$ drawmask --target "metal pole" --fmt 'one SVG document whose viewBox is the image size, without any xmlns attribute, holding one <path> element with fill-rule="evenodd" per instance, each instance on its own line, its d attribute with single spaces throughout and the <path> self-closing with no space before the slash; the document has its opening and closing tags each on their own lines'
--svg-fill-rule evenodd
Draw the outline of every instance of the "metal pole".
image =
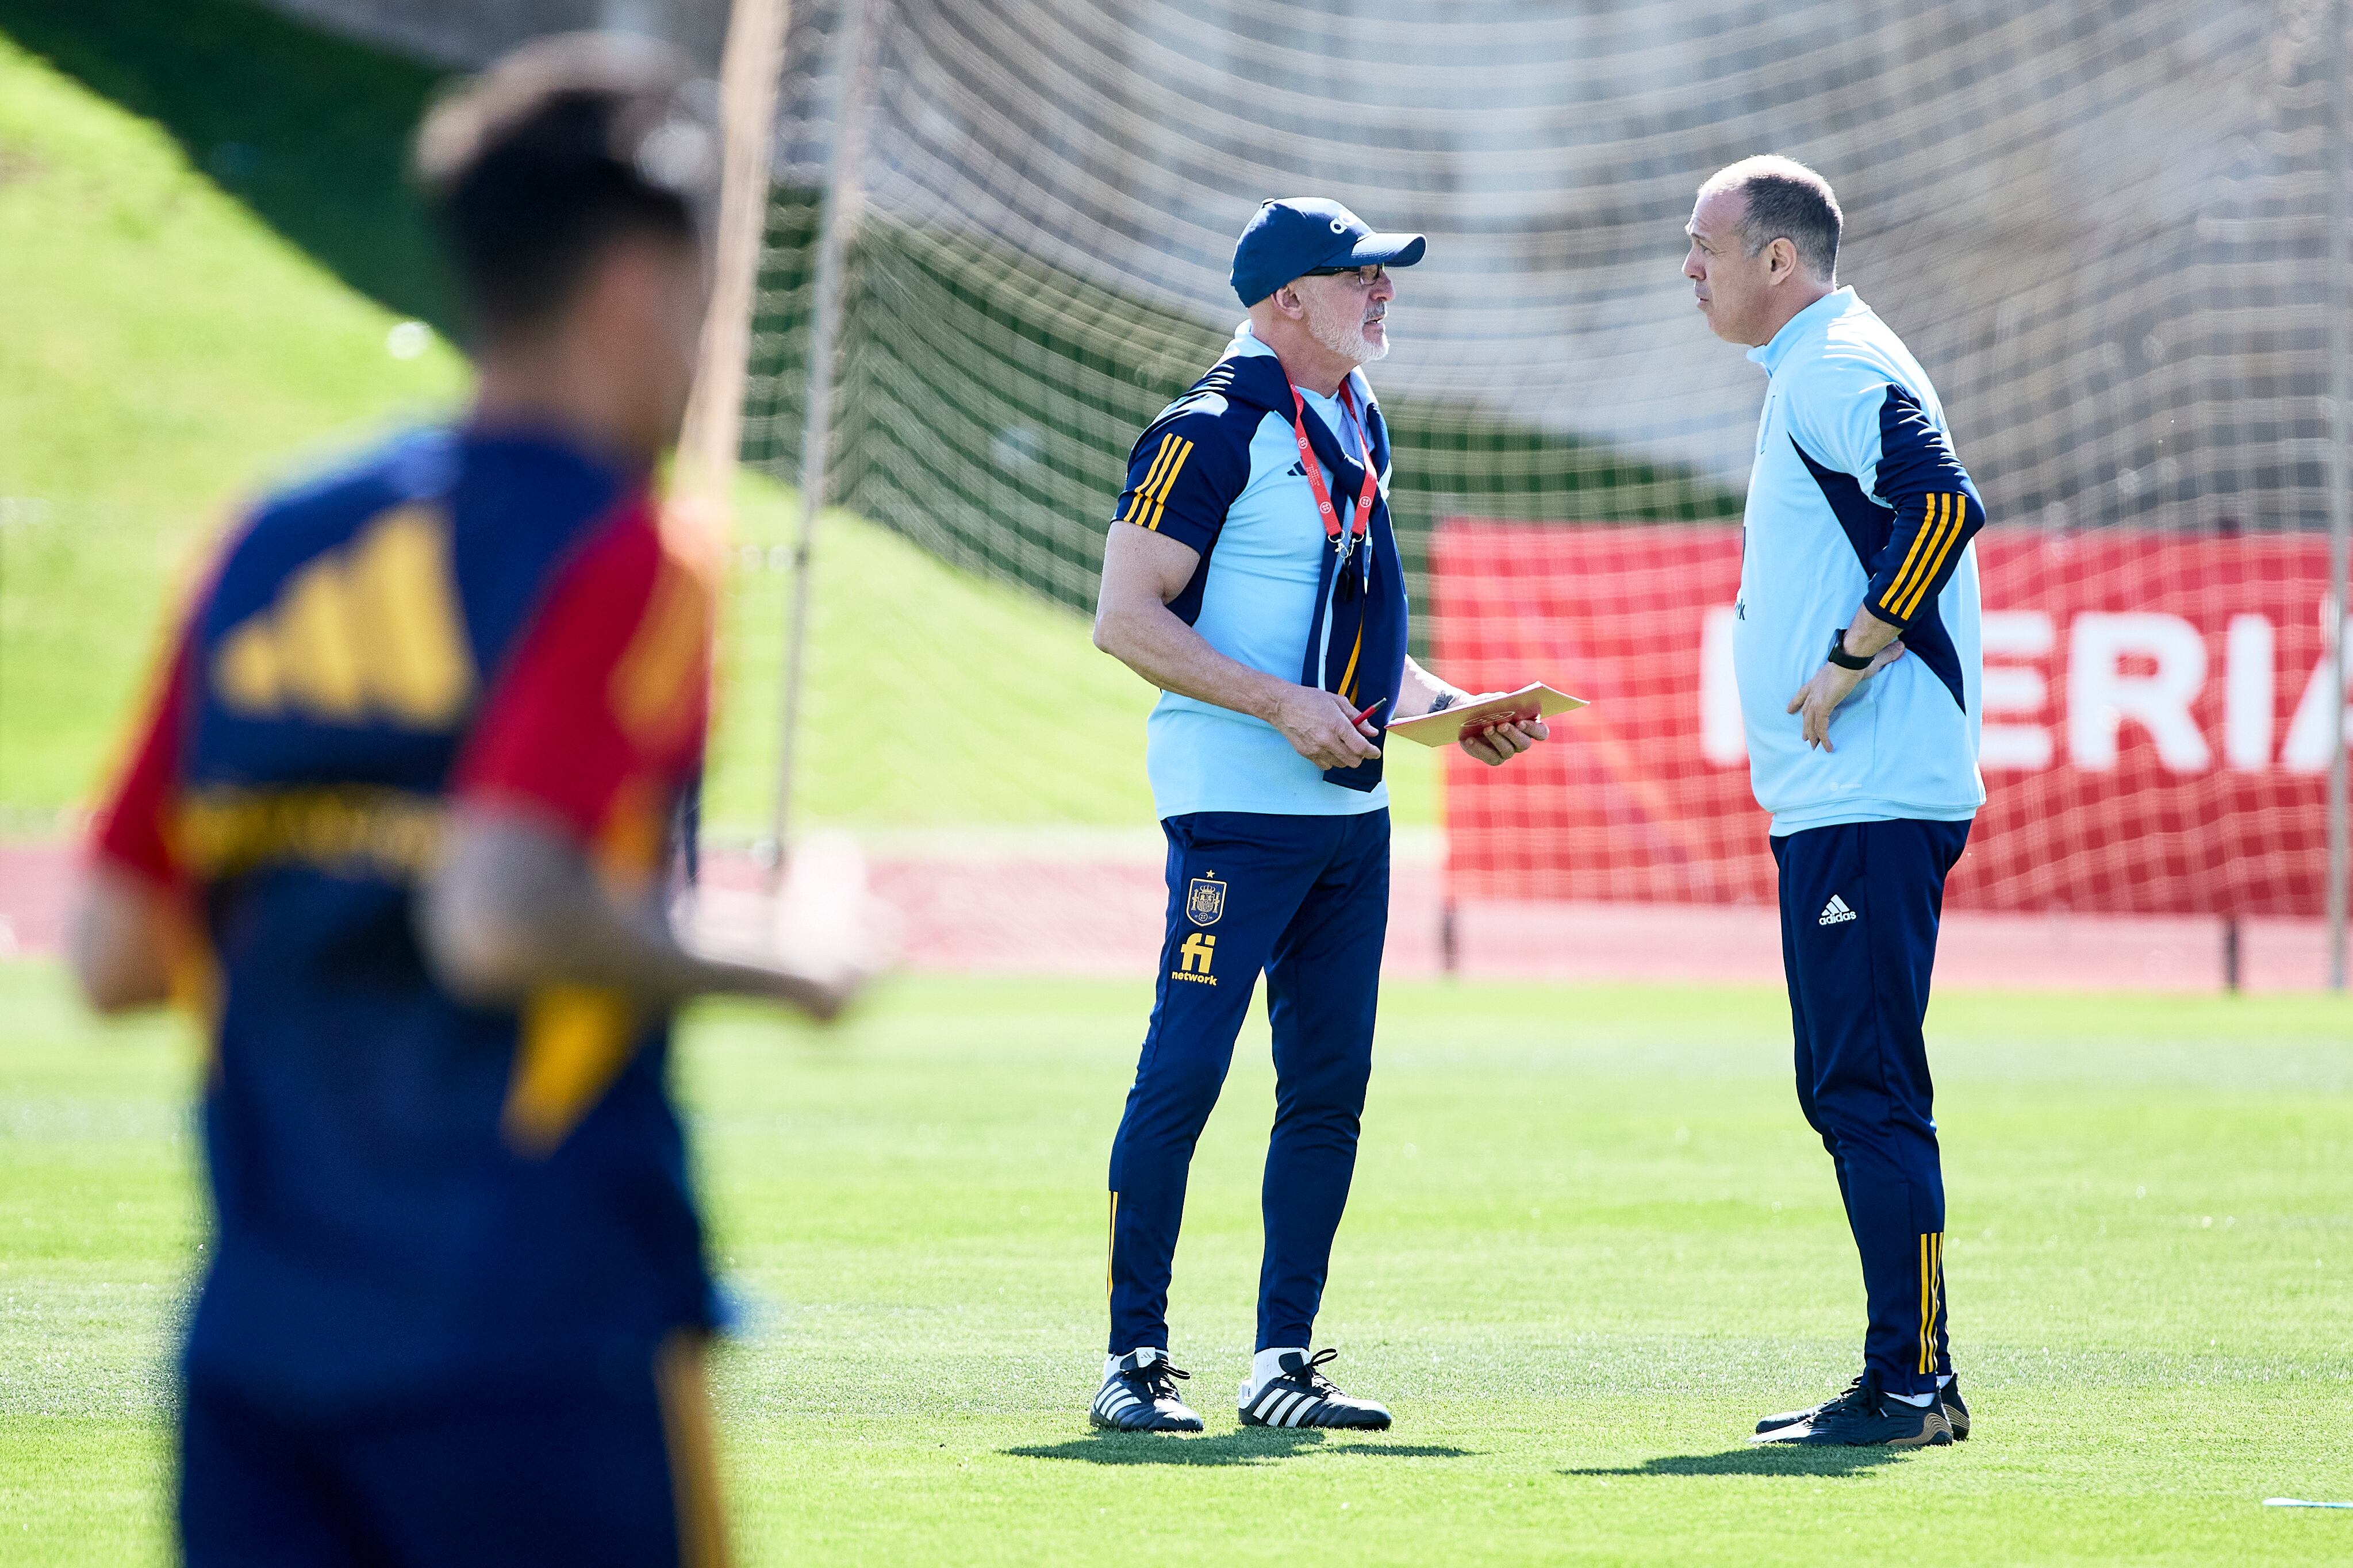
<svg viewBox="0 0 2353 1568">
<path fill-rule="evenodd" d="M 724 532 L 730 515 L 730 488 L 740 453 L 743 405 L 756 286 L 768 207 L 774 152 L 775 105 L 790 11 L 789 0 L 734 0 L 730 14 L 720 83 L 723 161 L 718 218 L 713 247 L 712 289 L 691 399 L 680 447 L 676 489 Z"/>
<path fill-rule="evenodd" d="M 771 828 L 770 890 L 780 886 L 786 857 L 807 648 L 814 538 L 826 494 L 837 342 L 839 332 L 848 244 L 856 226 L 865 115 L 871 92 L 871 43 L 868 0 L 844 0 L 841 76 L 827 190 L 817 240 L 808 357 L 808 377 L 801 468 L 802 506 L 795 548 L 789 629 L 783 684 L 779 761 Z"/>
<path fill-rule="evenodd" d="M 2353 329 L 2347 313 L 2353 306 L 2353 289 L 2348 289 L 2348 157 L 2347 0 L 2335 0 L 2330 8 L 2328 121 L 2324 139 L 2328 221 L 2327 306 L 2331 363 L 2331 419 L 2328 474 L 2330 520 L 2329 586 L 2324 599 L 2325 627 L 2331 651 L 2331 756 L 2328 773 L 2327 841 L 2327 910 L 2330 987 L 2343 992 L 2348 983 L 2348 881 L 2353 881 L 2353 862 L 2348 861 L 2348 742 L 2346 710 L 2348 653 L 2346 636 L 2348 568 L 2353 568 L 2353 484 L 2348 484 L 2348 446 L 2353 443 Z"/>
</svg>

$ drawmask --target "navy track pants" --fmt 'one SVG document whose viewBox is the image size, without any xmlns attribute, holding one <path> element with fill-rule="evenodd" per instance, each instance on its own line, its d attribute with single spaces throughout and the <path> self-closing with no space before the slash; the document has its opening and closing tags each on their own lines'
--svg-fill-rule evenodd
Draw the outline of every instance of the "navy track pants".
<svg viewBox="0 0 2353 1568">
<path fill-rule="evenodd" d="M 1797 1090 L 1803 1111 L 1831 1154 L 1862 1267 L 1869 1312 L 1864 1360 L 1891 1392 L 1915 1394 L 1934 1390 L 1937 1374 L 1949 1373 L 1943 1259 L 1945 1198 L 1924 1029 L 1945 881 L 1966 845 L 1969 823 L 1901 819 L 1831 826 L 1774 837 L 1785 966 L 1793 1019 Z"/>
<path fill-rule="evenodd" d="M 186 1387 L 181 1422 L 179 1523 L 186 1568 L 484 1568 L 560 1563 L 571 1568 L 696 1568 L 726 1561 L 700 1347 L 681 1336 L 641 1365 L 623 1357 L 569 1385 L 473 1390 L 384 1409 L 332 1415 L 292 1413 L 225 1385 L 198 1381 Z"/>
<path fill-rule="evenodd" d="M 1267 975 L 1277 1100 L 1261 1191 L 1264 1241 L 1256 1347 L 1307 1346 L 1350 1184 L 1370 1062 L 1388 897 L 1389 814 L 1382 810 L 1343 817 L 1207 812 L 1166 819 L 1169 903 L 1155 1004 L 1110 1161 L 1109 1352 L 1167 1346 L 1166 1300 L 1193 1149 L 1217 1100 L 1260 972 Z"/>
</svg>

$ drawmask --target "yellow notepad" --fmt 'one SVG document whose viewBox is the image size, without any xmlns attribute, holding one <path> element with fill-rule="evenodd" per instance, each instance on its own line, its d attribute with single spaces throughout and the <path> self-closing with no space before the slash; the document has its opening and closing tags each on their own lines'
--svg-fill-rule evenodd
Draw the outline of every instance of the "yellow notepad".
<svg viewBox="0 0 2353 1568">
<path fill-rule="evenodd" d="M 1584 700 L 1570 696 L 1541 683 L 1532 683 L 1517 690 L 1489 697 L 1389 724 L 1384 734 L 1401 737 L 1432 748 L 1451 745 L 1487 726 L 1501 722 L 1548 718 L 1588 705 Z"/>
</svg>

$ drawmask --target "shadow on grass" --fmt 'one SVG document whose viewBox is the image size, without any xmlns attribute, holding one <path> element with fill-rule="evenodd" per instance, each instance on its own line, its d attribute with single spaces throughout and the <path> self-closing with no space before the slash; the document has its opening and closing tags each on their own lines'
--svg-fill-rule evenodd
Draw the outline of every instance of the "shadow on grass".
<svg viewBox="0 0 2353 1568">
<path fill-rule="evenodd" d="M 310 27 L 250 0 L 0 0 L 0 33 L 129 111 L 158 123 L 211 180 L 352 287 L 399 312 L 424 318 L 448 337 L 460 331 L 454 296 L 404 170 L 409 136 L 444 68 Z"/>
<path fill-rule="evenodd" d="M 1851 1477 L 1903 1459 L 1905 1452 L 1883 1447 L 1805 1447 L 1778 1445 L 1749 1446 L 1712 1454 L 1655 1457 L 1637 1466 L 1567 1468 L 1559 1473 L 1569 1476 L 1627 1477 L 1787 1476 L 1820 1479 Z"/>
<path fill-rule="evenodd" d="M 1323 1447 L 1327 1435 L 1320 1431 L 1271 1429 L 1236 1431 L 1217 1436 L 1187 1436 L 1166 1434 L 1103 1432 L 1058 1444 L 1015 1447 L 1001 1451 L 1011 1457 L 1076 1461 L 1104 1465 L 1250 1465 L 1281 1460 L 1303 1450 L 1319 1449 L 1335 1457 L 1363 1456 L 1450 1458 L 1470 1457 L 1474 1451 L 1441 1445 L 1396 1445 L 1375 1440 Z"/>
</svg>

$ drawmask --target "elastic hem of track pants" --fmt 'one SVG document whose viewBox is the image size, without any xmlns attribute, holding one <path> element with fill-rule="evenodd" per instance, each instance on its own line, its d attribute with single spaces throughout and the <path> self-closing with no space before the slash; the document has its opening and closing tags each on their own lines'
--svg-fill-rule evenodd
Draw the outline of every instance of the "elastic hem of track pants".
<svg viewBox="0 0 2353 1568">
<path fill-rule="evenodd" d="M 1773 814 L 1769 837 L 1785 837 L 1799 832 L 1822 827 L 1873 822 L 1908 820 L 1950 822 L 1972 820 L 1983 805 L 1926 805 L 1874 799 L 1844 803 L 1833 806 L 1806 807 Z"/>
</svg>

